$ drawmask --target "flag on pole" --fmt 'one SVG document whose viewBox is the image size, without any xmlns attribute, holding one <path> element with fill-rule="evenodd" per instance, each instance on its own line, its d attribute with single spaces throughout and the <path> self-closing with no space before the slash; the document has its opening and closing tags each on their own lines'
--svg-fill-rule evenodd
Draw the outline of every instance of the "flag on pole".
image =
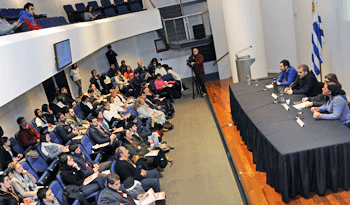
<svg viewBox="0 0 350 205">
<path fill-rule="evenodd" d="M 312 58 L 314 69 L 316 75 L 319 75 L 320 71 L 320 67 L 323 62 L 322 45 L 323 47 L 324 41 L 324 35 L 321 22 L 321 18 L 319 14 L 317 0 L 313 0 L 312 4 L 313 22 L 312 42 L 313 47 Z"/>
</svg>

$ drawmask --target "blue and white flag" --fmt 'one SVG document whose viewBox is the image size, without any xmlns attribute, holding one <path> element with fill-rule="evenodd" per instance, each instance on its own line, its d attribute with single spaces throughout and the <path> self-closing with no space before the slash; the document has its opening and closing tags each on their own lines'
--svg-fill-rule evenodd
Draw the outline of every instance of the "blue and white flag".
<svg viewBox="0 0 350 205">
<path fill-rule="evenodd" d="M 313 20 L 313 24 L 312 43 L 313 47 L 312 58 L 314 69 L 316 75 L 319 75 L 320 71 L 320 67 L 323 62 L 322 45 L 323 47 L 324 41 L 324 35 L 321 22 L 321 18 L 319 14 L 317 0 L 313 0 L 312 4 Z"/>
</svg>

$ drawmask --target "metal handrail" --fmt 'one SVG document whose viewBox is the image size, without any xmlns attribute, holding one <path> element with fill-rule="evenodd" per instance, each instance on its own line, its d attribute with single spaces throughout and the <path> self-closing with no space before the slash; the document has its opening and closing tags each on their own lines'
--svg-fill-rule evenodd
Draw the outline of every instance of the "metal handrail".
<svg viewBox="0 0 350 205">
<path fill-rule="evenodd" d="M 149 1 L 153 7 L 154 8 L 156 8 L 154 4 L 151 0 L 149 0 Z"/>
<path fill-rule="evenodd" d="M 196 13 L 182 16 L 171 18 L 164 19 L 162 20 L 167 21 L 177 19 L 188 17 L 192 16 L 199 15 L 209 12 L 208 10 L 205 11 Z"/>
<path fill-rule="evenodd" d="M 215 65 L 226 56 L 230 53 L 228 52 L 226 53 L 220 58 L 213 63 L 213 67 Z"/>
</svg>

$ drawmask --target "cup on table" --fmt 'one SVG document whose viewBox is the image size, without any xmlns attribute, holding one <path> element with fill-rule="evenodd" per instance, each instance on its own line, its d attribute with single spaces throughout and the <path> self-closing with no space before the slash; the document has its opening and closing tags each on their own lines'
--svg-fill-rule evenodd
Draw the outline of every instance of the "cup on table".
<svg viewBox="0 0 350 205">
<path fill-rule="evenodd" d="M 286 100 L 286 104 L 289 105 L 290 103 L 290 98 Z"/>
<path fill-rule="evenodd" d="M 281 94 L 280 99 L 281 103 L 284 103 L 285 101 L 285 99 Z"/>
</svg>

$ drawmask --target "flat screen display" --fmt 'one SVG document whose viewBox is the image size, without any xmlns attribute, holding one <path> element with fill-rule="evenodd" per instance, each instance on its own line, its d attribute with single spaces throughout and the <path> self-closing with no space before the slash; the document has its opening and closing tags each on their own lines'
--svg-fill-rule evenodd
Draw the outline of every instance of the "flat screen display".
<svg viewBox="0 0 350 205">
<path fill-rule="evenodd" d="M 55 59 L 56 59 L 57 70 L 60 70 L 72 63 L 72 61 L 70 43 L 69 39 L 62 41 L 54 44 Z"/>
</svg>

